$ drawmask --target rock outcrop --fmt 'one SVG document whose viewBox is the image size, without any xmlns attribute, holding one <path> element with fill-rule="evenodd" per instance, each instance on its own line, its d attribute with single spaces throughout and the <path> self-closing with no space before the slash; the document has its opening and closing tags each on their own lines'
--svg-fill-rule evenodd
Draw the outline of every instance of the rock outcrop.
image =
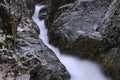
<svg viewBox="0 0 120 80">
<path fill-rule="evenodd" d="M 120 77 L 118 77 L 120 74 L 120 66 L 119 68 L 120 64 L 120 46 L 119 48 L 120 44 L 120 21 L 119 23 L 120 19 L 119 20 L 120 13 L 119 15 L 120 11 L 120 1 L 118 0 L 114 0 L 109 7 L 107 12 L 106 12 L 105 16 L 101 22 L 100 23 L 98 27 L 98 30 L 101 34 L 104 41 L 105 42 L 109 43 L 108 44 L 107 46 L 110 50 L 106 53 L 108 54 L 103 54 L 99 56 L 102 57 L 100 56 L 105 57 L 100 60 L 100 62 L 101 60 L 103 64 L 107 70 L 108 71 L 107 74 L 113 77 L 113 80 L 119 80 L 120 78 Z"/>
<path fill-rule="evenodd" d="M 92 1 L 77 1 L 72 4 L 72 3 L 64 5 L 58 8 L 52 17 L 54 17 L 52 24 L 51 21 L 53 20 L 50 20 L 48 15 L 48 20 L 47 25 L 48 23 L 49 33 L 50 43 L 54 44 L 54 45 L 59 47 L 61 51 L 77 54 L 79 54 L 79 52 L 83 53 L 83 56 L 90 53 L 95 53 L 100 51 L 100 52 L 104 50 L 104 42 L 102 40 L 101 33 L 97 31 L 96 30 L 97 27 L 99 22 L 103 19 L 109 5 L 111 1 L 109 0 L 103 1 L 96 0 Z M 52 12 L 51 10 L 50 15 Z M 51 24 L 49 24 L 50 21 Z"/>
<path fill-rule="evenodd" d="M 119 49 L 120 44 L 120 40 L 119 14 L 120 8 L 119 10 L 120 2 L 119 0 L 75 0 L 77 1 L 71 0 L 61 0 L 56 2 L 56 0 L 51 0 L 51 3 L 50 10 L 47 17 L 46 18 L 46 24 L 48 29 L 49 41 L 52 44 L 60 48 L 60 50 L 64 53 L 69 53 L 73 55 L 79 56 L 81 58 L 93 60 L 99 62 L 102 66 L 106 74 L 112 78 L 112 80 L 119 80 L 120 78 L 118 75 L 120 75 L 120 67 L 119 69 L 120 63 L 120 51 L 119 53 L 120 47 Z"/>
<path fill-rule="evenodd" d="M 47 47 L 44 44 L 39 38 L 40 31 L 37 25 L 33 22 L 32 17 L 32 16 L 34 12 L 35 4 L 41 2 L 38 0 L 1 0 L 0 3 L 0 71 L 0 80 L 69 80 L 70 77 L 68 72 L 66 71 L 65 67 L 61 64 L 59 60 L 53 52 Z"/>
</svg>

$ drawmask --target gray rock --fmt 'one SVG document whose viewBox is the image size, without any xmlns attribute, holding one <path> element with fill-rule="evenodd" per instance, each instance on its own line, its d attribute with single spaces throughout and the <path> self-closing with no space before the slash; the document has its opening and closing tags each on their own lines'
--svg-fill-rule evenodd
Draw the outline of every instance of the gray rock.
<svg viewBox="0 0 120 80">
<path fill-rule="evenodd" d="M 11 18 L 11 15 L 10 17 L 6 8 L 4 6 L 0 5 L 0 10 L 1 14 L 0 12 L 1 17 L 0 15 L 1 19 L 1 23 L 0 28 L 1 29 L 3 30 L 3 34 L 4 32 L 7 36 L 8 34 L 12 35 L 12 27 L 10 22 Z M 3 23 L 3 24 L 2 25 L 2 23 Z"/>
<path fill-rule="evenodd" d="M 49 10 L 48 6 L 46 6 L 42 8 L 39 12 L 39 19 L 41 20 L 46 19 L 48 12 L 48 8 Z"/>
<path fill-rule="evenodd" d="M 111 47 L 112 48 L 120 45 L 120 26 L 118 25 L 120 25 L 119 21 L 120 21 L 119 17 L 120 15 L 119 16 L 120 11 L 118 10 L 120 10 L 119 5 L 120 7 L 120 1 L 118 0 L 114 0 L 109 7 L 108 11 L 107 11 L 105 16 L 99 25 L 98 29 L 101 33 L 104 40 L 108 43 L 109 43 L 109 47 Z"/>
<path fill-rule="evenodd" d="M 120 78 L 118 75 L 120 75 L 120 67 L 119 69 L 120 63 L 120 47 L 119 49 L 120 43 L 120 36 L 119 17 L 119 12 L 120 0 L 87 0 L 81 1 L 83 0 L 72 1 L 72 2 L 65 0 L 67 1 L 62 0 L 57 2 L 55 0 L 51 0 L 52 3 L 50 8 L 50 12 L 47 17 L 46 23 L 48 30 L 49 37 L 50 41 L 49 42 L 54 45 L 60 48 L 61 51 L 65 53 L 75 55 L 81 57 L 79 58 L 89 59 L 98 62 L 103 68 L 103 73 L 104 71 L 106 75 L 112 78 L 112 80 L 119 80 Z M 58 3 L 61 2 L 60 4 Z"/>
<path fill-rule="evenodd" d="M 0 1 L 0 24 L 0 80 L 32 80 L 30 79 L 37 80 L 51 80 L 52 78 L 56 80 L 69 80 L 70 76 L 66 69 L 59 60 L 53 52 L 46 46 L 45 45 L 39 38 L 40 31 L 38 27 L 33 21 L 31 18 L 34 11 L 34 7 L 37 2 L 37 0 L 34 1 L 30 0 L 3 0 L 5 1 Z M 12 34 L 10 35 L 5 33 L 6 29 L 9 33 L 9 29 Z M 6 28 L 4 23 L 3 23 L 3 19 L 6 24 L 7 22 L 7 24 Z M 5 29 L 1 29 L 4 27 Z"/>
<path fill-rule="evenodd" d="M 103 59 L 99 61 L 103 61 L 101 63 L 104 65 L 106 73 L 111 76 L 112 76 L 112 79 L 115 80 L 119 80 L 120 78 L 120 77 L 117 76 L 120 75 L 120 66 L 119 68 L 120 64 L 120 42 L 119 38 L 120 40 L 120 29 L 119 24 L 120 26 L 119 19 L 120 21 L 119 17 L 120 5 L 120 1 L 118 0 L 114 0 L 111 4 L 108 9 L 108 11 L 107 11 L 105 16 L 101 22 L 98 27 L 98 30 L 101 32 L 103 40 L 108 43 L 107 47 L 110 49 L 111 49 L 105 56 L 103 53 L 102 58 Z"/>
<path fill-rule="evenodd" d="M 54 14 L 56 15 L 51 14 L 48 15 L 54 17 L 54 19 L 52 20 L 50 20 L 48 16 L 48 20 L 47 27 L 49 28 L 49 32 L 50 43 L 54 44 L 54 45 L 59 47 L 61 51 L 77 54 L 83 56 L 87 55 L 91 55 L 91 53 L 95 53 L 96 54 L 97 52 L 101 52 L 107 48 L 105 46 L 104 48 L 104 43 L 102 39 L 101 34 L 99 31 L 96 31 L 98 24 L 104 17 L 104 16 L 111 1 L 109 0 L 94 0 L 90 1 L 76 1 L 76 2 L 64 5 L 58 8 Z M 54 5 L 55 4 L 51 5 L 54 6 Z M 51 21 L 53 21 L 52 24 Z"/>
<path fill-rule="evenodd" d="M 17 33 L 19 37 L 18 39 L 17 37 L 17 43 L 20 43 L 16 46 L 18 51 L 18 52 L 21 57 L 22 60 L 23 58 L 23 64 L 25 64 L 25 66 L 28 66 L 33 69 L 31 72 L 31 73 L 33 80 L 41 80 L 39 79 L 46 80 L 51 80 L 51 77 L 55 77 L 56 80 L 65 80 L 69 79 L 69 75 L 64 66 L 60 63 L 58 59 L 55 55 L 49 48 L 44 45 L 40 39 L 38 39 L 38 36 L 36 37 L 33 35 L 38 35 L 38 34 L 39 32 L 35 30 L 38 30 L 36 25 L 35 24 L 30 26 L 30 25 L 23 22 L 20 23 L 25 23 L 19 26 L 18 27 L 18 33 Z M 29 60 L 31 64 L 27 65 L 28 63 Z M 31 22 L 28 23 L 32 23 L 31 20 L 26 20 Z M 29 27 L 27 28 L 26 29 L 26 24 Z M 31 29 L 32 27 L 32 31 Z M 30 65 L 32 66 L 31 67 L 30 66 Z"/>
<path fill-rule="evenodd" d="M 105 71 L 106 76 L 108 76 L 112 78 L 112 80 L 119 80 L 120 79 L 119 74 L 120 76 L 120 66 L 119 68 L 120 64 L 120 47 L 116 47 L 111 49 L 105 54 L 98 55 L 100 56 L 97 58 L 97 60 L 103 67 L 104 73 Z"/>
</svg>

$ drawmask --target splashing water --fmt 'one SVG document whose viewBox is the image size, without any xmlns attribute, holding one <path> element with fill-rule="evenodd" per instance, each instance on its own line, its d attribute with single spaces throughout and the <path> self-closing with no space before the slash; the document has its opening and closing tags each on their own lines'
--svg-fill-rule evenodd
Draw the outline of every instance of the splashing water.
<svg viewBox="0 0 120 80">
<path fill-rule="evenodd" d="M 58 48 L 55 47 L 50 44 L 49 44 L 48 40 L 49 41 L 47 33 L 48 32 L 45 26 L 44 21 L 45 20 L 39 20 L 38 15 L 40 9 L 44 7 L 45 6 L 37 6 L 36 4 L 35 9 L 35 11 L 33 17 L 32 17 L 34 22 L 38 25 L 40 29 L 40 33 L 39 38 L 43 41 L 46 46 L 47 46 L 55 53 L 62 63 L 66 68 L 70 74 L 71 76 L 71 80 L 109 80 L 111 79 L 107 79 L 102 73 L 99 66 L 93 62 L 85 60 L 81 60 L 75 57 L 61 54 Z"/>
</svg>

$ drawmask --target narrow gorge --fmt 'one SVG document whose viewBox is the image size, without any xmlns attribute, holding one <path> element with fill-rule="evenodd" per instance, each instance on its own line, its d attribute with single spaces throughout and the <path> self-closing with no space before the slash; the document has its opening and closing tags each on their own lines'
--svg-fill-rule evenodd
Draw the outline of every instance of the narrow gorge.
<svg viewBox="0 0 120 80">
<path fill-rule="evenodd" d="M 40 33 L 39 37 L 44 43 L 46 45 L 53 51 L 64 65 L 68 71 L 71 75 L 71 79 L 69 80 L 110 80 L 112 79 L 107 79 L 107 77 L 105 77 L 101 71 L 100 66 L 97 65 L 97 63 L 91 61 L 85 60 L 81 60 L 76 57 L 71 56 L 67 55 L 63 55 L 63 53 L 60 53 L 59 49 L 54 47 L 54 46 L 51 45 L 48 41 L 49 41 L 47 33 L 48 31 L 46 27 L 45 28 L 44 20 L 40 20 L 38 15 L 40 10 L 44 7 L 46 6 L 36 6 L 35 12 L 33 16 L 33 19 L 39 27 L 41 32 L 41 35 Z"/>
<path fill-rule="evenodd" d="M 0 80 L 120 80 L 120 0 L 0 0 Z"/>
</svg>

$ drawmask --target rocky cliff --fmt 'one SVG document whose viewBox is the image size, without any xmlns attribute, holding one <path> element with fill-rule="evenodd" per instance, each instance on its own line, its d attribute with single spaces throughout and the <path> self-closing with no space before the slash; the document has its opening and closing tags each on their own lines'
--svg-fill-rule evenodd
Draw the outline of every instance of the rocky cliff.
<svg viewBox="0 0 120 80">
<path fill-rule="evenodd" d="M 56 56 L 49 48 L 45 46 L 38 36 L 40 33 L 40 31 L 37 25 L 33 22 L 32 17 L 32 16 L 34 12 L 35 4 L 39 3 L 43 4 L 44 3 L 43 1 L 35 0 L 0 0 L 0 80 L 69 80 L 69 74 Z"/>
<path fill-rule="evenodd" d="M 120 80 L 120 76 L 119 78 L 120 72 L 120 46 L 120 32 L 119 17 L 120 7 L 119 9 L 120 4 L 120 0 L 59 0 L 61 1 L 55 0 L 51 0 L 51 6 L 50 6 L 48 15 L 46 18 L 46 25 L 48 29 L 49 41 L 52 44 L 60 48 L 61 51 L 65 53 L 69 53 L 73 55 L 79 56 L 80 58 L 93 60 L 94 61 L 99 62 L 103 68 L 106 75 L 112 78 L 112 80 Z"/>
</svg>

